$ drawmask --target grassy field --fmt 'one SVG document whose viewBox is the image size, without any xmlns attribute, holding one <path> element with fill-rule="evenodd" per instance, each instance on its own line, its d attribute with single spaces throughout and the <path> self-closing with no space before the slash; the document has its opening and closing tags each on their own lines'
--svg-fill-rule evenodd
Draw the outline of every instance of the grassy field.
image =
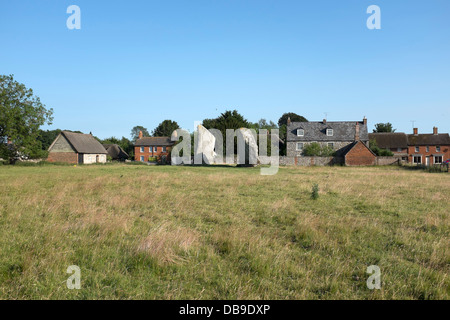
<svg viewBox="0 0 450 320">
<path fill-rule="evenodd" d="M 338 167 L 281 168 L 276 176 L 261 176 L 258 168 L 96 165 L 86 166 L 0 167 L 0 299 L 449 299 L 449 233 L 450 175 L 407 170 L 396 167 L 372 167 L 360 168 Z M 375 264 L 381 268 L 382 290 L 368 290 L 366 268 Z M 69 290 L 66 285 L 67 269 L 71 264 L 81 267 L 81 290 Z M 319 199 L 310 198 L 313 184 L 319 185 Z"/>
</svg>

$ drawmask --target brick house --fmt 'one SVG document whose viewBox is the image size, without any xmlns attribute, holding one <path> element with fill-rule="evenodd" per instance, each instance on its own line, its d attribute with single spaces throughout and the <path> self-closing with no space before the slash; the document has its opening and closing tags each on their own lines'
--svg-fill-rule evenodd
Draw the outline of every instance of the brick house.
<svg viewBox="0 0 450 320">
<path fill-rule="evenodd" d="M 321 145 L 322 147 L 327 146 L 336 151 L 343 149 L 356 141 L 360 141 L 368 147 L 369 140 L 367 124 L 367 120 L 365 117 L 362 121 L 329 122 L 324 119 L 322 122 L 292 122 L 288 118 L 287 129 L 287 157 L 302 157 L 303 149 L 306 145 L 315 142 Z"/>
<path fill-rule="evenodd" d="M 389 150 L 394 154 L 394 157 L 406 162 L 408 161 L 408 136 L 404 133 L 384 132 L 386 133 L 369 133 L 369 141 L 375 141 L 378 147 Z"/>
<path fill-rule="evenodd" d="M 344 164 L 348 166 L 364 166 L 375 165 L 377 157 L 367 145 L 367 144 L 363 142 L 359 140 L 355 141 L 337 152 L 336 156 L 344 158 Z"/>
<path fill-rule="evenodd" d="M 429 165 L 440 164 L 449 159 L 450 159 L 450 138 L 448 133 L 442 134 L 438 134 L 438 128 L 434 126 L 432 134 L 418 134 L 418 128 L 413 128 L 413 134 L 408 134 L 408 162 L 414 164 L 421 165 L 419 164 Z"/>
<path fill-rule="evenodd" d="M 85 134 L 66 131 L 62 131 L 48 148 L 49 154 L 47 161 L 52 162 L 62 162 L 74 164 L 106 163 L 107 159 L 107 152 L 100 142 L 95 139 L 91 134 Z"/>
<path fill-rule="evenodd" d="M 170 159 L 170 151 L 174 144 L 170 137 L 143 137 L 142 131 L 140 131 L 139 136 L 135 143 L 135 161 L 148 162 L 150 158 L 159 157 L 165 155 Z"/>
</svg>

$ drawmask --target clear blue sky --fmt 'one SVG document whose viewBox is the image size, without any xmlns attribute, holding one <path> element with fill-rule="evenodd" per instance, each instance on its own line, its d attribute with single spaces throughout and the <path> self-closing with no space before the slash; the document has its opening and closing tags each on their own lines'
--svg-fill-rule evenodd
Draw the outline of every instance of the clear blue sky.
<svg viewBox="0 0 450 320">
<path fill-rule="evenodd" d="M 236 109 L 253 123 L 261 118 L 276 121 L 285 112 L 297 112 L 311 121 L 322 120 L 326 111 L 329 121 L 368 119 L 371 129 L 376 122 L 391 122 L 398 131 L 412 132 L 411 120 L 415 120 L 420 132 L 432 132 L 432 126 L 438 126 L 441 132 L 450 132 L 450 0 L 342 0 L 287 1 L 279 0 L 194 0 L 172 1 L 132 0 L 128 1 L 0 0 L 0 74 L 14 74 L 16 79 L 32 88 L 47 106 L 54 108 L 55 123 L 50 127 L 91 132 L 99 138 L 129 136 L 132 126 L 143 125 L 151 131 L 164 119 L 174 119 L 183 127 L 192 131 L 194 121 L 217 116 L 226 109 Z M 381 7 L 381 30 L 370 30 L 366 28 L 367 8 L 371 3 Z M 68 30 L 66 9 L 71 3 L 81 7 L 81 30 Z"/>
</svg>

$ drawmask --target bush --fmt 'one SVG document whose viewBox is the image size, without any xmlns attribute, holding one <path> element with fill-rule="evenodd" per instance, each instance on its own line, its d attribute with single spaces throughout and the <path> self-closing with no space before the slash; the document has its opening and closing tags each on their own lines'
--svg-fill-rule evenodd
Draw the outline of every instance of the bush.
<svg viewBox="0 0 450 320">
<path fill-rule="evenodd" d="M 312 190 L 311 197 L 313 200 L 317 200 L 319 197 L 319 188 L 318 184 L 314 184 Z"/>
<path fill-rule="evenodd" d="M 370 149 L 376 154 L 374 155 L 381 156 L 393 156 L 394 154 L 390 150 L 386 149 L 382 149 L 378 147 L 375 140 L 370 140 L 369 145 L 370 145 Z"/>
<path fill-rule="evenodd" d="M 326 146 L 322 146 L 318 143 L 317 142 L 313 142 L 313 143 L 306 145 L 303 150 L 303 155 L 306 156 L 318 156 L 325 157 L 332 156 L 336 153 L 335 152 L 332 147 Z"/>
</svg>

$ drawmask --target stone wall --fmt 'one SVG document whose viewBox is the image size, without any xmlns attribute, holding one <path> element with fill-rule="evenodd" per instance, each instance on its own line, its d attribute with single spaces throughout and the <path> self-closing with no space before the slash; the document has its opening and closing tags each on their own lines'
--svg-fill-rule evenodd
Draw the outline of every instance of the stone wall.
<svg viewBox="0 0 450 320">
<path fill-rule="evenodd" d="M 400 160 L 399 157 L 391 156 L 382 157 L 378 156 L 377 159 L 376 164 L 379 165 L 388 165 L 399 164 L 399 162 L 402 162 L 400 157 Z"/>
<path fill-rule="evenodd" d="M 296 150 L 296 148 L 297 142 L 301 142 L 303 141 L 289 141 L 291 142 L 287 142 L 287 156 L 294 157 L 298 157 L 302 156 L 302 151 L 300 151 Z M 328 143 L 333 143 L 333 149 L 336 151 L 340 149 L 345 147 L 350 144 L 354 142 L 352 141 L 329 141 L 325 142 L 317 142 L 321 147 L 325 147 L 328 146 Z M 303 142 L 304 146 L 311 143 L 312 142 Z"/>
</svg>

